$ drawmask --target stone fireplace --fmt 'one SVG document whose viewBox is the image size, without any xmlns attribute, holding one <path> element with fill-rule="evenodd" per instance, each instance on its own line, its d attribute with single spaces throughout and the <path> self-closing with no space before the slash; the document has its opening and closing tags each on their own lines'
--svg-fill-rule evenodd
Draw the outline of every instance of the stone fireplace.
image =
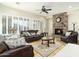
<svg viewBox="0 0 79 59">
<path fill-rule="evenodd" d="M 56 36 L 60 36 L 68 30 L 68 17 L 67 12 L 63 12 L 65 13 L 61 13 L 53 15 L 53 34 Z"/>
</svg>

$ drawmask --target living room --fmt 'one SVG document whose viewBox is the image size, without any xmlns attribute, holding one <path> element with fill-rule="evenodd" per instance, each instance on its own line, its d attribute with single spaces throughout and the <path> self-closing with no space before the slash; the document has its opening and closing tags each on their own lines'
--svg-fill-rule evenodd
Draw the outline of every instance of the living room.
<svg viewBox="0 0 79 59">
<path fill-rule="evenodd" d="M 1 2 L 0 5 L 0 56 L 3 57 L 70 57 L 74 56 L 79 57 L 78 49 L 79 47 L 79 37 L 78 33 L 79 33 L 79 2 L 10 2 L 12 3 L 6 2 Z M 73 53 L 68 53 L 68 51 L 72 52 Z"/>
</svg>

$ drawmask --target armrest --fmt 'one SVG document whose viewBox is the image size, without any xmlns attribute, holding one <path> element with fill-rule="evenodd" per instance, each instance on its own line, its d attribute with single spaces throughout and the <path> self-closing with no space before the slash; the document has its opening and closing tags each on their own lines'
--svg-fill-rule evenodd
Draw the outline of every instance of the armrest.
<svg viewBox="0 0 79 59">
<path fill-rule="evenodd" d="M 75 34 L 70 35 L 69 37 L 72 37 L 77 36 L 79 35 L 75 33 Z"/>
<path fill-rule="evenodd" d="M 9 57 L 10 54 L 0 54 L 0 57 Z"/>
<path fill-rule="evenodd" d="M 10 57 L 33 57 L 34 55 L 33 51 L 33 47 L 30 45 L 26 45 L 26 46 L 18 48 L 4 52 L 2 55 L 3 56 L 4 54 L 4 56 L 8 55 Z"/>
<path fill-rule="evenodd" d="M 62 36 L 65 36 L 65 34 L 62 34 Z"/>
</svg>

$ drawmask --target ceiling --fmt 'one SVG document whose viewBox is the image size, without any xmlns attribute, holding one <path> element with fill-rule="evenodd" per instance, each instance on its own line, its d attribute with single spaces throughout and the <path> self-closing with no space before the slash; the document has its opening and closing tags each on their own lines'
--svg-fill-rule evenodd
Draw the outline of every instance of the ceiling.
<svg viewBox="0 0 79 59">
<path fill-rule="evenodd" d="M 58 13 L 67 11 L 72 10 L 78 9 L 79 7 L 79 2 L 16 2 L 12 3 L 1 3 L 7 6 L 11 7 L 22 10 L 26 11 L 40 15 L 46 16 L 47 15 L 52 15 Z M 52 10 L 53 11 L 49 11 L 49 14 L 43 13 L 40 14 L 40 13 L 42 6 L 46 6 L 46 8 L 51 8 Z"/>
</svg>

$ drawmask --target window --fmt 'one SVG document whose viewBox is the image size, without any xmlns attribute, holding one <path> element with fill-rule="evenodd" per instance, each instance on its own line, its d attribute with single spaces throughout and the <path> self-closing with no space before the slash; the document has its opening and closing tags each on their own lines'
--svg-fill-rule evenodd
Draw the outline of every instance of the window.
<svg viewBox="0 0 79 59">
<path fill-rule="evenodd" d="M 20 31 L 27 30 L 38 30 L 42 31 L 42 22 L 40 20 L 36 20 L 35 18 L 35 20 L 29 19 L 22 17 L 8 16 L 4 15 L 3 17 L 2 15 L 2 34 L 8 34 L 15 33 L 19 33 Z"/>
<path fill-rule="evenodd" d="M 2 33 L 5 34 L 6 34 L 6 16 L 2 16 Z"/>
<path fill-rule="evenodd" d="M 12 23 L 13 21 L 13 27 L 12 27 L 14 34 L 16 32 L 17 34 L 18 30 L 18 17 L 13 17 Z"/>
<path fill-rule="evenodd" d="M 20 17 L 19 20 L 19 32 L 23 30 L 25 29 L 22 27 L 24 27 L 23 24 L 23 18 Z"/>
<path fill-rule="evenodd" d="M 8 34 L 12 33 L 11 32 L 11 30 L 10 30 L 12 27 L 12 17 L 10 16 L 8 16 Z"/>
<path fill-rule="evenodd" d="M 29 30 L 29 19 L 27 19 L 27 30 Z"/>
<path fill-rule="evenodd" d="M 27 21 L 25 17 L 24 20 L 24 30 L 27 30 Z"/>
</svg>

